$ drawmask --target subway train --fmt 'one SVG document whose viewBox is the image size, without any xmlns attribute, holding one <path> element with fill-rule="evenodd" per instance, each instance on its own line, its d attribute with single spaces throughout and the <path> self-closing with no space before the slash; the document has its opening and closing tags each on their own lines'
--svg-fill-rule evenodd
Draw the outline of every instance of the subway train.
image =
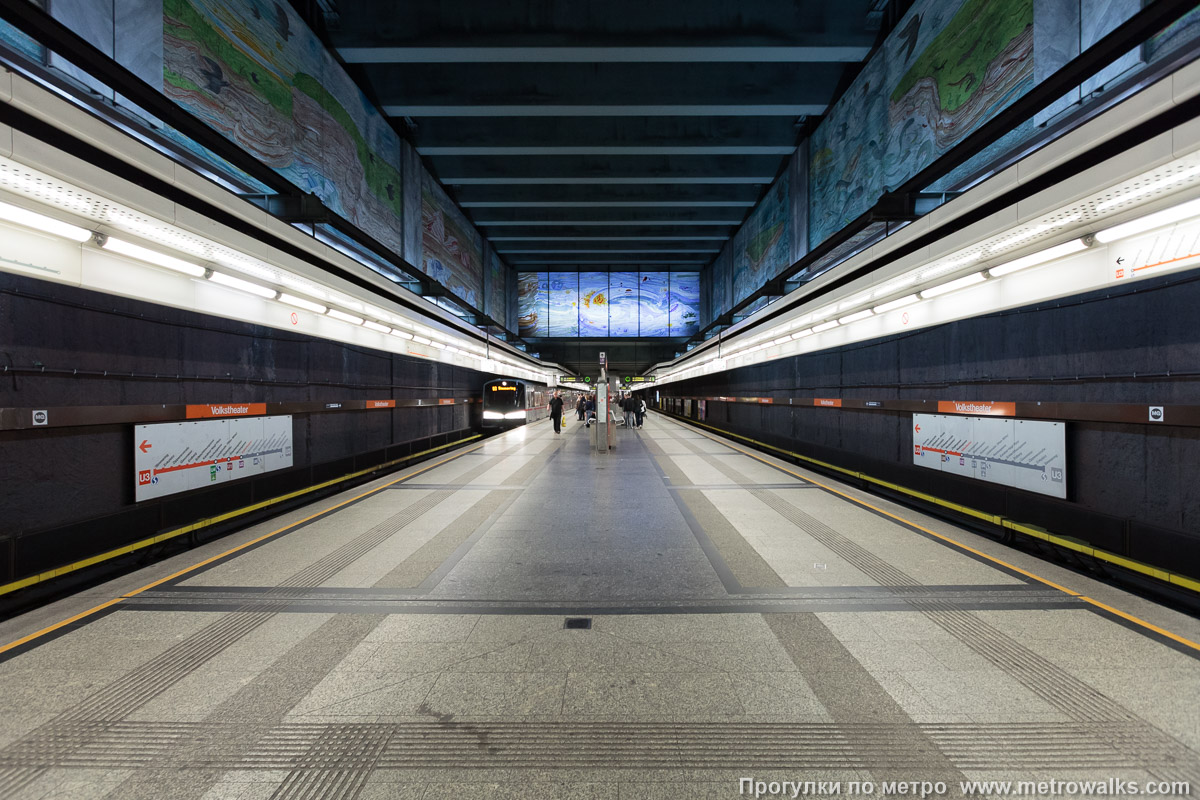
<svg viewBox="0 0 1200 800">
<path fill-rule="evenodd" d="M 520 380 L 510 379 L 500 379 L 486 382 L 483 386 L 482 428 L 512 427 L 545 418 L 549 415 L 548 404 L 550 397 L 546 387 L 539 384 L 530 384 Z"/>
</svg>

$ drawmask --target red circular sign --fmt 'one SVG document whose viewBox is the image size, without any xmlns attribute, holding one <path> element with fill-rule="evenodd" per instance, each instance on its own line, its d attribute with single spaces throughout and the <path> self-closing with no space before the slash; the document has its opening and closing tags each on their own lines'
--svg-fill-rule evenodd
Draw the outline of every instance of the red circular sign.
<svg viewBox="0 0 1200 800">
<path fill-rule="evenodd" d="M 290 316 L 291 323 L 294 325 L 298 325 L 298 313 L 292 312 Z"/>
<path fill-rule="evenodd" d="M 908 312 L 904 312 L 902 315 L 902 324 L 907 325 L 909 321 L 909 316 Z"/>
</svg>

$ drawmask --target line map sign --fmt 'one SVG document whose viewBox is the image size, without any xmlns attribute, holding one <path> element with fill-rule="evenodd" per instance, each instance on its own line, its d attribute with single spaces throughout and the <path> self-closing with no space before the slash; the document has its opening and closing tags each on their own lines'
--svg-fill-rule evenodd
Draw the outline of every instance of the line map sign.
<svg viewBox="0 0 1200 800">
<path fill-rule="evenodd" d="M 288 415 L 142 425 L 134 427 L 135 497 L 137 502 L 234 480 L 292 466 L 293 462 L 292 416 Z"/>
<path fill-rule="evenodd" d="M 913 414 L 914 465 L 1058 497 L 1066 499 L 1066 479 L 1065 423 L 1023 420 L 997 417 Z"/>
</svg>

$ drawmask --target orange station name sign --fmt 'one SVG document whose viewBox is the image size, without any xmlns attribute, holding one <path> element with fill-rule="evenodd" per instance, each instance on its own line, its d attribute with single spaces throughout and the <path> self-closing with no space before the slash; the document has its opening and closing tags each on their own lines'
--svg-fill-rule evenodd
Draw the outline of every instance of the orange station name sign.
<svg viewBox="0 0 1200 800">
<path fill-rule="evenodd" d="M 226 404 L 189 404 L 186 408 L 186 418 L 191 419 L 220 418 L 263 415 L 267 414 L 266 403 L 228 403 Z"/>
<path fill-rule="evenodd" d="M 1015 416 L 1015 403 L 1011 402 L 979 401 L 938 401 L 938 413 L 961 414 L 966 414 L 978 416 L 1004 416 L 1011 417 Z"/>
</svg>

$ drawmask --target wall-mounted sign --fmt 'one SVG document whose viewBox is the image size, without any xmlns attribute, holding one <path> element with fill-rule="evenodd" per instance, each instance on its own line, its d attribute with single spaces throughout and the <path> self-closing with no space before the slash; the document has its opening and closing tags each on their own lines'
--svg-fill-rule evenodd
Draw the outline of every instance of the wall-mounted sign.
<svg viewBox="0 0 1200 800">
<path fill-rule="evenodd" d="M 292 466 L 293 462 L 292 416 L 272 416 L 243 419 L 228 419 L 141 425 L 134 427 L 135 500 L 140 501 L 205 487 Z"/>
<path fill-rule="evenodd" d="M 1015 403 L 1011 402 L 979 401 L 938 401 L 938 412 L 944 414 L 968 414 L 978 416 L 1002 416 L 1011 417 L 1015 416 Z"/>
<path fill-rule="evenodd" d="M 842 400 L 838 398 L 815 398 L 813 402 L 814 406 L 822 407 L 841 408 L 842 406 Z"/>
<path fill-rule="evenodd" d="M 231 404 L 189 404 L 186 408 L 186 415 L 187 419 L 221 418 L 247 416 L 258 416 L 266 414 L 266 403 L 235 403 Z"/>
<path fill-rule="evenodd" d="M 1058 497 L 1066 499 L 1066 482 L 1065 423 L 983 417 L 913 414 L 914 465 Z"/>
</svg>

